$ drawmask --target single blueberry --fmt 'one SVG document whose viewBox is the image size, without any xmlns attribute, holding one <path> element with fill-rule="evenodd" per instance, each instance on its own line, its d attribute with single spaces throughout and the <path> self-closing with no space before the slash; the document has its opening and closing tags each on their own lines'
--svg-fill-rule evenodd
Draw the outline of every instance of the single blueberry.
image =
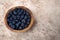
<svg viewBox="0 0 60 40">
<path fill-rule="evenodd" d="M 25 14 L 24 19 L 27 19 L 27 16 Z"/>
<path fill-rule="evenodd" d="M 22 16 L 19 18 L 23 19 L 24 17 L 24 15 L 20 15 Z"/>
<path fill-rule="evenodd" d="M 20 16 L 17 16 L 18 19 Z"/>
<path fill-rule="evenodd" d="M 15 21 L 12 21 L 13 24 L 15 24 Z"/>
<path fill-rule="evenodd" d="M 16 24 L 16 28 L 18 28 L 18 26 L 20 25 Z"/>
<path fill-rule="evenodd" d="M 14 15 L 11 16 L 13 17 L 11 18 L 16 19 L 16 16 Z"/>
<path fill-rule="evenodd" d="M 31 17 L 29 14 L 28 16 L 29 20 Z"/>
<path fill-rule="evenodd" d="M 13 11 L 13 14 L 17 15 L 17 12 L 15 11 Z"/>
<path fill-rule="evenodd" d="M 24 10 L 20 9 L 18 15 L 21 15 L 23 11 Z"/>
<path fill-rule="evenodd" d="M 30 22 L 27 22 L 28 25 Z"/>
<path fill-rule="evenodd" d="M 18 23 L 21 24 L 20 20 Z"/>
<path fill-rule="evenodd" d="M 26 24 L 24 28 L 28 27 L 28 25 L 27 26 Z"/>
<path fill-rule="evenodd" d="M 9 23 L 10 26 L 12 26 L 12 23 Z"/>
<path fill-rule="evenodd" d="M 18 9 L 17 12 L 18 14 L 20 11 L 20 9 Z"/>
<path fill-rule="evenodd" d="M 9 15 L 12 15 L 14 13 L 11 11 L 10 10 Z"/>
<path fill-rule="evenodd" d="M 10 19 L 7 19 L 8 22 L 11 22 Z"/>
<path fill-rule="evenodd" d="M 21 26 L 24 26 L 24 23 L 21 23 Z"/>
<path fill-rule="evenodd" d="M 20 8 L 17 8 L 13 9 L 17 12 L 17 10 Z"/>
<path fill-rule="evenodd" d="M 21 15 L 20 11 L 18 15 L 20 16 Z"/>
<path fill-rule="evenodd" d="M 11 16 L 10 18 L 11 22 L 13 19 Z"/>
<path fill-rule="evenodd" d="M 13 15 L 11 16 L 14 18 L 17 16 Z"/>
<path fill-rule="evenodd" d="M 16 24 L 17 28 L 21 23 L 22 22 L 19 22 Z"/>
<path fill-rule="evenodd" d="M 21 23 L 21 25 L 22 29 L 23 29 L 25 25 L 23 24 L 25 23 Z"/>
<path fill-rule="evenodd" d="M 26 15 L 28 15 L 30 14 L 26 11 L 25 10 Z"/>
<path fill-rule="evenodd" d="M 20 30 L 24 29 L 20 26 L 19 29 Z"/>
<path fill-rule="evenodd" d="M 20 18 L 21 17 L 17 17 L 18 21 Z"/>
<path fill-rule="evenodd" d="M 24 16 L 26 13 L 26 11 L 24 9 L 23 12 Z"/>
<path fill-rule="evenodd" d="M 22 8 L 19 13 L 21 13 L 22 15 L 23 10 Z"/>
<path fill-rule="evenodd" d="M 10 16 L 12 15 L 8 15 L 8 19 Z"/>
<path fill-rule="evenodd" d="M 20 13 L 21 9 L 19 9 L 18 8 L 17 13 Z"/>
<path fill-rule="evenodd" d="M 31 19 L 27 19 L 27 22 L 31 21 L 29 20 Z"/>
<path fill-rule="evenodd" d="M 18 22 L 18 20 L 15 20 L 15 22 Z"/>
<path fill-rule="evenodd" d="M 10 27 L 14 29 L 16 27 L 13 25 Z"/>
<path fill-rule="evenodd" d="M 25 20 L 23 18 L 22 23 L 25 23 Z"/>
</svg>

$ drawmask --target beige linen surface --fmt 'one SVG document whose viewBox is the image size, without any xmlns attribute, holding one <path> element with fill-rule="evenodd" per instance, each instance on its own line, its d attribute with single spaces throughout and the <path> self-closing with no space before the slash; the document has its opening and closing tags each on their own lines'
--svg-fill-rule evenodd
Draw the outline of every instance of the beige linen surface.
<svg viewBox="0 0 60 40">
<path fill-rule="evenodd" d="M 0 40 L 60 40 L 60 0 L 0 0 Z M 13 6 L 24 6 L 28 8 L 32 11 L 35 21 L 35 22 L 32 28 L 26 32 L 22 33 L 19 33 L 13 32 L 6 28 L 5 24 L 4 23 L 4 16 L 6 11 L 11 7 Z"/>
</svg>

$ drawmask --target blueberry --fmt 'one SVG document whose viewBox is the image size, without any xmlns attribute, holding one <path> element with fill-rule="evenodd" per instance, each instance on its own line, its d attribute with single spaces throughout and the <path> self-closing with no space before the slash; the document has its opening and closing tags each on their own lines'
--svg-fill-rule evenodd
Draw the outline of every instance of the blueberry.
<svg viewBox="0 0 60 40">
<path fill-rule="evenodd" d="M 17 28 L 21 23 L 22 22 L 19 22 L 16 24 Z"/>
<path fill-rule="evenodd" d="M 20 15 L 21 15 L 23 11 L 24 10 L 19 10 L 21 11 L 17 14 Z"/>
<path fill-rule="evenodd" d="M 28 25 L 30 22 L 27 22 Z"/>
<path fill-rule="evenodd" d="M 18 19 L 20 16 L 17 16 Z"/>
<path fill-rule="evenodd" d="M 10 20 L 13 20 L 12 16 L 11 18 L 10 16 Z"/>
<path fill-rule="evenodd" d="M 11 22 L 10 19 L 7 19 L 8 22 Z"/>
<path fill-rule="evenodd" d="M 20 11 L 18 15 L 21 15 Z"/>
<path fill-rule="evenodd" d="M 20 27 L 19 26 L 19 30 L 22 30 L 24 28 Z"/>
<path fill-rule="evenodd" d="M 20 9 L 18 9 L 17 12 L 18 14 L 20 11 Z"/>
<path fill-rule="evenodd" d="M 10 26 L 12 26 L 12 23 L 9 23 Z"/>
<path fill-rule="evenodd" d="M 16 28 L 17 27 L 20 25 L 16 24 Z"/>
<path fill-rule="evenodd" d="M 17 15 L 17 12 L 15 11 L 13 11 L 13 14 Z"/>
<path fill-rule="evenodd" d="M 22 22 L 25 23 L 25 20 L 23 18 Z"/>
<path fill-rule="evenodd" d="M 19 18 L 23 19 L 24 17 L 24 15 L 20 15 L 22 16 Z"/>
<path fill-rule="evenodd" d="M 28 14 L 28 18 L 30 19 L 31 18 Z"/>
<path fill-rule="evenodd" d="M 25 10 L 20 8 L 17 8 L 13 10 L 8 14 L 7 21 L 8 23 L 11 27 L 12 28 L 16 30 L 21 30 L 27 27 L 28 27 L 29 23 L 30 23 L 31 17 L 29 13 Z"/>
<path fill-rule="evenodd" d="M 16 13 L 19 8 L 16 8 L 12 11 L 16 11 Z"/>
<path fill-rule="evenodd" d="M 8 16 L 8 17 L 9 18 L 11 15 Z"/>
<path fill-rule="evenodd" d="M 18 23 L 21 24 L 20 20 Z"/>
<path fill-rule="evenodd" d="M 18 22 L 18 20 L 15 20 L 15 22 Z"/>
<path fill-rule="evenodd" d="M 24 16 L 26 13 L 26 11 L 24 9 L 23 12 Z"/>
<path fill-rule="evenodd" d="M 31 19 L 27 19 L 27 22 L 31 21 L 29 20 Z"/>
<path fill-rule="evenodd" d="M 16 18 L 19 20 L 20 18 L 21 17 Z"/>
<path fill-rule="evenodd" d="M 23 11 L 23 9 L 21 9 L 20 12 L 21 14 Z"/>
<path fill-rule="evenodd" d="M 24 28 L 28 27 L 27 26 L 26 24 Z"/>
<path fill-rule="evenodd" d="M 24 19 L 27 19 L 27 16 L 25 14 Z"/>
<path fill-rule="evenodd" d="M 15 24 L 15 21 L 12 21 L 13 24 Z"/>
<path fill-rule="evenodd" d="M 26 13 L 25 11 L 26 15 L 30 15 L 29 14 L 26 10 Z"/>
<path fill-rule="evenodd" d="M 24 23 L 21 23 L 21 26 L 24 26 Z"/>
<path fill-rule="evenodd" d="M 14 29 L 16 27 L 13 25 L 10 27 Z"/>
<path fill-rule="evenodd" d="M 10 10 L 9 15 L 12 15 L 14 13 L 11 11 Z"/>
<path fill-rule="evenodd" d="M 14 18 L 17 16 L 13 15 L 11 16 Z"/>
</svg>

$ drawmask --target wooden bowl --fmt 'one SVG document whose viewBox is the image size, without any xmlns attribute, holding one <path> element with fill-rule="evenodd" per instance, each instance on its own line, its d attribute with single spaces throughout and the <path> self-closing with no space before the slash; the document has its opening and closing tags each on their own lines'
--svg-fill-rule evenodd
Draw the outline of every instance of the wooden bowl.
<svg viewBox="0 0 60 40">
<path fill-rule="evenodd" d="M 17 32 L 25 32 L 29 30 L 32 26 L 34 22 L 34 18 L 32 14 L 31 10 L 30 10 L 27 8 L 23 6 L 17 6 L 10 8 L 6 13 L 4 18 L 4 22 L 7 28 L 12 31 Z M 10 27 L 7 22 L 7 19 L 8 13 L 10 10 L 14 10 L 16 8 L 20 8 L 24 9 L 30 13 L 31 19 L 30 23 L 27 28 L 26 28 L 22 30 L 15 30 Z"/>
</svg>

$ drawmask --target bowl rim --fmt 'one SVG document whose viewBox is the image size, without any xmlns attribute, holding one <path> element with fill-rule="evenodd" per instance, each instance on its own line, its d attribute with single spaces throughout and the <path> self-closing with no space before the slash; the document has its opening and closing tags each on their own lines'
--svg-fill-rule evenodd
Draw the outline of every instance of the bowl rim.
<svg viewBox="0 0 60 40">
<path fill-rule="evenodd" d="M 34 23 L 34 18 L 32 14 L 31 9 L 30 11 L 27 7 L 21 6 L 17 6 L 10 8 L 6 13 L 4 18 L 4 22 L 7 28 L 12 31 L 17 32 L 25 32 L 29 30 L 32 26 Z M 8 13 L 10 10 L 14 10 L 16 8 L 20 8 L 24 9 L 30 13 L 31 19 L 30 23 L 27 28 L 26 28 L 22 30 L 15 30 L 11 28 L 10 27 L 7 22 L 7 17 Z"/>
</svg>

